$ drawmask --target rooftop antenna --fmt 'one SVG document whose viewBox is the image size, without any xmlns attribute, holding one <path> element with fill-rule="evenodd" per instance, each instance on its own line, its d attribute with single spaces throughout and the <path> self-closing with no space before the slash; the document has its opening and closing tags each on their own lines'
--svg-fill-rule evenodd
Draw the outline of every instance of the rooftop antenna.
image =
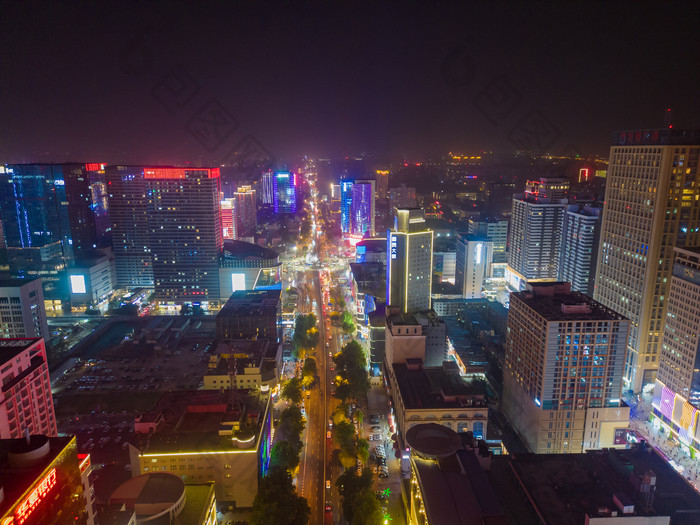
<svg viewBox="0 0 700 525">
<path fill-rule="evenodd" d="M 673 129 L 672 120 L 672 109 L 669 107 L 665 109 L 664 116 L 664 127 L 669 129 Z"/>
</svg>

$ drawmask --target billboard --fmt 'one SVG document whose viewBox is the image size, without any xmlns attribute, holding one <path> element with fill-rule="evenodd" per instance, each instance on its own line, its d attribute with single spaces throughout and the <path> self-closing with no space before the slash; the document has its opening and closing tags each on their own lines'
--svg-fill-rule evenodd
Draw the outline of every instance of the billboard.
<svg viewBox="0 0 700 525">
<path fill-rule="evenodd" d="M 70 275 L 71 291 L 74 294 L 86 294 L 86 283 L 84 275 Z"/>
</svg>

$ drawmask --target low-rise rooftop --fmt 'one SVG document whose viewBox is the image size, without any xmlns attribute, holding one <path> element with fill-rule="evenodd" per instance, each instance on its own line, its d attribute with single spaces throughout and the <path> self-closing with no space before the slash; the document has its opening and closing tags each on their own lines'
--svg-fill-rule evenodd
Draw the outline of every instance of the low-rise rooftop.
<svg viewBox="0 0 700 525">
<path fill-rule="evenodd" d="M 424 367 L 416 363 L 394 363 L 392 367 L 400 390 L 402 400 L 406 409 L 444 409 L 466 407 L 486 406 L 485 402 L 486 392 L 480 383 L 465 381 L 458 373 L 448 372 L 442 367 Z"/>
</svg>

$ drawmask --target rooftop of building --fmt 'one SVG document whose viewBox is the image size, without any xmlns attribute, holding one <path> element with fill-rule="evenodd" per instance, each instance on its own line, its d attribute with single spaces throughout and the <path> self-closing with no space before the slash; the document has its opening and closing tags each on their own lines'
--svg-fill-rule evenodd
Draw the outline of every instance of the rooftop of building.
<svg viewBox="0 0 700 525">
<path fill-rule="evenodd" d="M 457 525 L 464 525 L 472 523 L 481 523 L 485 525 L 506 525 L 508 521 L 494 490 L 478 462 L 474 450 L 460 450 L 454 454 L 436 461 L 412 456 L 412 461 L 419 479 L 428 523 L 447 523 Z"/>
<path fill-rule="evenodd" d="M 216 316 L 240 316 L 244 317 L 266 315 L 271 316 L 277 314 L 278 307 L 280 303 L 281 290 L 240 290 L 233 293 L 220 311 Z"/>
<path fill-rule="evenodd" d="M 135 434 L 134 446 L 145 454 L 190 453 L 210 451 L 230 452 L 255 450 L 259 444 L 262 425 L 270 398 L 256 395 L 245 389 L 209 390 L 175 391 L 163 393 L 153 412 L 163 414 L 163 421 L 153 434 Z M 239 425 L 240 430 L 231 430 Z"/>
<path fill-rule="evenodd" d="M 450 428 L 436 423 L 427 423 L 413 426 L 406 431 L 406 442 L 411 449 L 412 453 L 416 454 L 425 459 L 436 459 L 449 456 L 455 453 L 462 445 L 462 441 L 458 433 Z"/>
<path fill-rule="evenodd" d="M 41 339 L 39 338 L 9 338 L 7 339 L 0 339 L 0 364 L 5 363 L 21 353 Z"/>
<path fill-rule="evenodd" d="M 12 288 L 21 287 L 36 281 L 41 278 L 28 278 L 24 279 L 18 278 L 2 278 L 0 281 L 0 288 Z"/>
<path fill-rule="evenodd" d="M 635 146 L 658 145 L 700 145 L 700 129 L 691 129 L 658 128 L 654 129 L 617 131 L 613 133 L 611 143 L 614 146 Z"/>
<path fill-rule="evenodd" d="M 562 525 L 583 525 L 586 513 L 593 518 L 609 516 L 616 510 L 619 516 L 624 515 L 613 498 L 633 507 L 633 516 L 671 516 L 671 523 L 700 523 L 700 495 L 662 458 L 652 448 L 639 446 L 628 450 L 613 450 L 593 451 L 583 454 L 549 454 L 545 455 L 523 454 L 511 458 L 511 467 L 536 508 L 546 523 L 556 523 Z M 655 485 L 653 504 L 647 505 L 643 503 L 644 482 Z"/>
<path fill-rule="evenodd" d="M 262 338 L 253 340 L 251 339 L 228 339 L 219 341 L 215 353 L 221 355 L 229 355 L 233 354 L 238 355 L 242 354 L 250 357 L 255 356 L 259 356 L 266 359 L 276 360 L 278 357 L 279 347 L 279 343 Z"/>
<path fill-rule="evenodd" d="M 440 318 L 433 309 L 424 311 L 411 313 L 390 313 L 387 319 L 390 326 L 407 326 L 420 325 L 426 322 L 438 322 L 442 320 Z"/>
<path fill-rule="evenodd" d="M 511 293 L 511 309 L 516 301 L 520 301 L 532 309 L 548 321 L 603 320 L 626 320 L 624 316 L 606 307 L 584 294 L 570 291 L 570 283 L 564 282 L 539 282 L 535 283 L 528 283 L 525 291 Z"/>
<path fill-rule="evenodd" d="M 363 247 L 369 252 L 386 252 L 386 244 L 387 240 L 385 236 L 381 238 L 376 237 L 374 238 L 367 238 L 360 241 L 356 244 L 356 251 L 358 247 Z"/>
<path fill-rule="evenodd" d="M 31 436 L 32 448 L 42 445 L 48 441 L 48 454 L 28 467 L 13 467 L 10 463 L 10 453 L 27 453 L 26 439 L 6 439 L 0 440 L 0 484 L 4 491 L 4 499 L 0 500 L 0 516 L 4 515 L 7 511 L 33 484 L 37 482 L 44 471 L 71 443 L 75 444 L 75 436 L 57 437 Z M 75 468 L 77 473 L 78 466 L 76 461 Z"/>
<path fill-rule="evenodd" d="M 159 504 L 176 503 L 183 495 L 185 486 L 184 481 L 178 476 L 174 474 L 165 472 L 151 472 L 139 475 L 128 480 L 115 489 L 110 498 L 110 502 L 126 502 L 128 506 L 136 504 Z"/>
<path fill-rule="evenodd" d="M 226 259 L 242 261 L 249 260 L 278 260 L 279 254 L 274 250 L 250 243 L 237 240 L 224 240 L 223 245 L 223 252 L 222 256 Z"/>
<path fill-rule="evenodd" d="M 236 375 L 245 375 L 246 369 L 251 368 L 259 370 L 263 375 L 272 373 L 275 369 L 276 363 L 265 359 L 265 356 L 236 357 L 224 358 L 218 360 L 215 368 L 208 369 L 205 375 L 210 376 L 217 376 L 226 375 L 234 371 Z"/>
<path fill-rule="evenodd" d="M 455 371 L 448 372 L 442 367 L 424 367 L 420 364 L 409 362 L 405 363 L 396 363 L 392 365 L 404 405 L 407 410 L 416 409 L 436 409 L 467 408 L 481 406 L 485 406 L 485 400 L 486 392 L 481 384 L 474 382 L 467 382 Z"/>
</svg>

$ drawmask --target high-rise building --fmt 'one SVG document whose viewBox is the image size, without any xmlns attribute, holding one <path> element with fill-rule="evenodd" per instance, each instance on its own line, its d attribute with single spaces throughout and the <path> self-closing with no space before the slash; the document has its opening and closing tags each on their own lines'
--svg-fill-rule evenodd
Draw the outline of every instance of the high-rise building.
<svg viewBox="0 0 700 525">
<path fill-rule="evenodd" d="M 0 523 L 7 525 L 35 525 L 42 524 L 63 525 L 94 525 L 93 487 L 89 475 L 91 471 L 90 456 L 78 455 L 76 436 L 50 437 L 43 435 L 33 435 L 22 439 L 3 439 L 0 443 L 0 478 L 3 482 L 0 501 Z"/>
<path fill-rule="evenodd" d="M 461 291 L 463 299 L 477 299 L 482 297 L 482 291 L 485 278 L 489 276 L 492 259 L 493 243 L 489 238 L 468 234 L 460 234 L 457 241 L 455 276 L 455 284 Z"/>
<path fill-rule="evenodd" d="M 279 171 L 274 173 L 273 182 L 274 214 L 292 214 L 296 213 L 297 207 L 297 197 L 296 192 L 297 182 L 295 173 L 288 171 Z"/>
<path fill-rule="evenodd" d="M 42 337 L 46 339 L 51 338 L 47 323 L 41 277 L 36 279 L 0 279 L 0 338 L 28 338 Z"/>
<path fill-rule="evenodd" d="M 630 319 L 631 327 L 628 343 L 625 373 L 625 388 L 638 392 L 645 385 L 654 384 L 663 334 L 664 314 L 674 262 L 673 247 L 700 245 L 700 131 L 662 129 L 654 130 L 619 132 L 614 134 L 611 147 L 601 230 L 594 298 Z"/>
<path fill-rule="evenodd" d="M 602 209 L 590 206 L 576 205 L 568 205 L 564 217 L 562 228 L 560 258 L 558 280 L 571 283 L 572 290 L 581 292 L 592 296 L 594 289 L 595 265 L 597 260 L 600 232 L 600 218 Z"/>
<path fill-rule="evenodd" d="M 14 275 L 55 275 L 73 262 L 73 241 L 71 235 L 68 200 L 66 194 L 66 185 L 63 165 L 45 164 L 19 164 L 0 166 L 0 212 L 10 268 Z"/>
<path fill-rule="evenodd" d="M 517 291 L 522 291 L 528 282 L 553 281 L 557 279 L 560 259 L 561 231 L 567 204 L 567 200 L 563 198 L 568 190 L 568 181 L 561 179 L 543 179 L 527 182 L 525 193 L 514 195 L 511 222 L 510 241 L 506 277 L 511 288 Z"/>
<path fill-rule="evenodd" d="M 507 263 L 507 251 L 508 231 L 509 221 L 505 219 L 491 219 L 487 218 L 482 220 L 470 219 L 468 231 L 469 234 L 487 238 L 493 243 L 493 248 L 492 263 Z"/>
<path fill-rule="evenodd" d="M 353 195 L 352 191 L 353 187 L 353 180 L 342 180 L 339 185 L 340 189 L 340 223 L 341 231 L 346 234 L 350 233 L 351 229 L 352 207 L 352 199 Z"/>
<path fill-rule="evenodd" d="M 376 172 L 376 199 L 384 199 L 388 198 L 388 188 L 389 170 L 382 170 L 378 169 Z"/>
<path fill-rule="evenodd" d="M 155 294 L 157 301 L 168 304 L 180 304 L 188 302 L 219 302 L 219 260 L 222 249 L 222 231 L 219 196 L 220 192 L 219 168 L 164 168 L 144 168 L 144 179 L 147 195 L 148 245 L 153 257 L 153 270 Z"/>
<path fill-rule="evenodd" d="M 222 232 L 222 236 L 224 240 L 236 240 L 238 237 L 237 225 L 238 225 L 236 200 L 232 198 L 228 199 L 223 199 L 220 204 L 221 210 Z"/>
<path fill-rule="evenodd" d="M 398 208 L 411 208 L 417 206 L 416 191 L 415 187 L 408 187 L 404 184 L 400 184 L 402 185 L 399 187 L 389 189 L 389 205 L 391 210 Z"/>
<path fill-rule="evenodd" d="M 154 284 L 153 271 L 153 259 L 150 248 L 146 190 L 143 167 L 114 165 L 106 167 L 106 174 L 110 219 L 112 223 L 112 240 L 116 274 L 117 286 L 126 288 L 141 287 L 153 288 Z"/>
<path fill-rule="evenodd" d="M 661 387 L 667 387 L 695 407 L 700 409 L 700 246 L 690 248 L 674 248 L 675 257 L 667 303 L 664 333 L 662 341 L 656 387 L 657 392 Z M 671 421 L 672 411 L 665 415 Z M 695 423 L 690 420 L 686 423 Z"/>
<path fill-rule="evenodd" d="M 72 243 L 76 259 L 86 256 L 91 257 L 94 249 L 107 246 L 109 242 L 109 232 L 111 228 L 109 221 L 108 206 L 106 194 L 105 163 L 89 163 L 87 164 L 69 164 L 63 165 L 64 178 Z"/>
<path fill-rule="evenodd" d="M 343 233 L 351 236 L 362 237 L 369 232 L 370 235 L 374 235 L 375 229 L 375 193 L 374 188 L 375 184 L 375 180 L 344 180 L 340 182 L 341 192 L 341 229 Z"/>
<path fill-rule="evenodd" d="M 49 436 L 57 436 L 57 426 L 54 410 L 44 338 L 14 338 L 12 339 L 0 339 L 0 382 L 3 386 L 0 392 L 0 439 L 20 438 L 28 431 L 32 434 L 41 434 Z"/>
<path fill-rule="evenodd" d="M 269 205 L 273 205 L 275 200 L 274 195 L 275 195 L 274 186 L 274 179 L 275 177 L 271 169 L 267 171 L 263 172 L 261 179 L 261 199 L 263 204 Z"/>
<path fill-rule="evenodd" d="M 571 292 L 569 282 L 528 283 L 526 291 L 511 293 L 505 356 L 502 409 L 530 450 L 535 453 L 579 453 L 589 449 L 627 446 L 626 434 L 629 422 L 629 406 L 620 400 L 625 349 L 630 321 L 579 292 Z"/>
<path fill-rule="evenodd" d="M 234 199 L 236 202 L 236 216 L 237 224 L 236 233 L 238 237 L 244 236 L 253 233 L 257 224 L 257 206 L 256 193 L 249 184 L 243 186 L 239 186 L 234 194 Z"/>
<path fill-rule="evenodd" d="M 432 286 L 432 279 L 433 231 L 426 228 L 424 209 L 418 208 L 395 209 L 395 222 L 394 229 L 387 232 L 387 304 L 396 307 L 403 313 L 410 313 L 429 310 L 430 306 Z"/>
</svg>

